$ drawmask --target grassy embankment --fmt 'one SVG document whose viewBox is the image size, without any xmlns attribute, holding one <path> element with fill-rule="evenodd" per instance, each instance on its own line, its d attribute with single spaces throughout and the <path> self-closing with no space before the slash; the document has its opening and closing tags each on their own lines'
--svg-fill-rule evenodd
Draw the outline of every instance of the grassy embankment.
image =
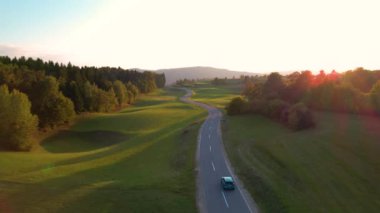
<svg viewBox="0 0 380 213">
<path fill-rule="evenodd" d="M 59 133 L 43 141 L 41 149 L 31 153 L 0 152 L 0 212 L 196 212 L 194 163 L 197 133 L 205 112 L 197 107 L 182 103 L 177 98 L 185 93 L 177 90 L 165 90 L 141 98 L 136 106 L 130 107 L 118 113 L 106 114 L 96 114 L 77 123 L 70 129 Z"/>
<path fill-rule="evenodd" d="M 380 119 L 365 116 L 324 112 L 315 112 L 317 128 L 299 132 L 295 132 L 267 118 L 257 115 L 226 116 L 223 134 L 225 146 L 230 159 L 237 173 L 260 207 L 265 212 L 379 212 L 380 205 Z M 226 87 L 208 86 L 218 93 L 226 93 Z M 232 89 L 227 97 L 236 92 Z M 207 100 L 207 93 L 202 97 Z M 205 84 L 203 90 L 208 91 Z M 210 100 L 215 98 L 210 94 Z M 196 89 L 197 94 L 202 92 Z"/>
</svg>

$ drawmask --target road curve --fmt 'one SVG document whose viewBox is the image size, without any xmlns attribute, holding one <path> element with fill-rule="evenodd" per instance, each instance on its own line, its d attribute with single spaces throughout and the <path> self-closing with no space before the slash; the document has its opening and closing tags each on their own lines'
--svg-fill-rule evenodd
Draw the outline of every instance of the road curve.
<svg viewBox="0 0 380 213">
<path fill-rule="evenodd" d="M 248 193 L 241 187 L 241 183 L 233 173 L 223 147 L 220 126 L 222 114 L 218 109 L 208 105 L 190 100 L 192 93 L 191 89 L 183 88 L 188 93 L 180 99 L 187 103 L 194 104 L 206 109 L 208 112 L 208 116 L 204 123 L 203 123 L 198 136 L 197 165 L 198 172 L 197 179 L 197 195 L 198 205 L 201 213 L 207 212 L 208 213 L 251 213 L 258 212 L 255 203 Z M 236 185 L 236 189 L 233 191 L 228 191 L 222 190 L 220 183 L 221 176 L 230 176 L 234 178 Z"/>
</svg>

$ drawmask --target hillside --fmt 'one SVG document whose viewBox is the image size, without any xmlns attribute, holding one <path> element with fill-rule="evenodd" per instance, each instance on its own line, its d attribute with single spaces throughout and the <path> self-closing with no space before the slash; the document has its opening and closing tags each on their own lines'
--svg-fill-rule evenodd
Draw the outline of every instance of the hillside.
<svg viewBox="0 0 380 213">
<path fill-rule="evenodd" d="M 243 72 L 235 71 L 231 71 L 226 69 L 222 69 L 210 67 L 187 67 L 183 68 L 163 69 L 162 69 L 155 71 L 159 73 L 164 73 L 166 78 L 166 84 L 169 85 L 175 83 L 177 80 L 182 79 L 211 79 L 216 77 L 221 78 L 233 78 L 233 77 L 237 78 L 241 75 L 258 75 L 257 73 Z"/>
<path fill-rule="evenodd" d="M 195 189 L 195 154 L 198 130 L 200 126 L 199 120 L 205 116 L 204 111 L 199 108 L 180 102 L 178 98 L 185 93 L 175 89 L 167 89 L 140 96 L 136 104 L 114 113 L 92 113 L 69 128 L 42 141 L 40 149 L 33 152 L 11 152 L 0 151 L 0 212 L 26 212 L 30 213 L 51 212 L 186 212 L 196 212 Z"/>
</svg>

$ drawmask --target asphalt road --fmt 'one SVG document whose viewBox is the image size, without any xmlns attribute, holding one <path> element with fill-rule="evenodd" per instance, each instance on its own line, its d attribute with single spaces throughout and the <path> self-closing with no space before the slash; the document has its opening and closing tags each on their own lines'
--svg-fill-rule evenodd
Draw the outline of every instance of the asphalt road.
<svg viewBox="0 0 380 213">
<path fill-rule="evenodd" d="M 216 213 L 224 213 L 231 212 L 236 213 L 257 212 L 254 202 L 247 192 L 241 187 L 241 183 L 233 173 L 223 147 L 221 133 L 221 124 L 222 113 L 217 109 L 211 106 L 193 101 L 189 99 L 192 95 L 192 91 L 186 88 L 187 94 L 180 99 L 185 102 L 197 105 L 208 110 L 208 116 L 200 130 L 198 138 L 198 150 L 197 154 L 198 168 L 198 174 L 197 183 L 198 187 L 197 194 L 198 204 L 201 212 Z M 226 191 L 222 189 L 220 182 L 221 176 L 230 176 L 234 178 L 236 185 L 235 191 Z"/>
</svg>

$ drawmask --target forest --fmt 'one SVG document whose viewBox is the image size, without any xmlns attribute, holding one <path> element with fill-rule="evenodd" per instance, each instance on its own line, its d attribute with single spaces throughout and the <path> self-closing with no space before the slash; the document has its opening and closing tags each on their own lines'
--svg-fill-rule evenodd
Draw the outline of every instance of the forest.
<svg viewBox="0 0 380 213">
<path fill-rule="evenodd" d="M 7 56 L 0 56 L 0 121 L 0 148 L 15 150 L 30 150 L 35 142 L 32 136 L 39 131 L 47 131 L 62 125 L 68 124 L 74 119 L 76 115 L 85 112 L 110 112 L 134 103 L 139 93 L 148 93 L 153 91 L 157 88 L 162 88 L 165 84 L 165 75 L 147 71 L 142 72 L 111 67 L 83 67 L 75 66 L 70 63 L 66 64 L 60 64 L 56 62 L 23 57 L 17 58 L 11 58 Z"/>
<path fill-rule="evenodd" d="M 367 114 L 365 115 L 376 116 L 380 113 L 380 71 L 373 71 L 360 68 L 340 73 L 333 71 L 327 75 L 322 69 L 318 74 L 313 75 L 311 71 L 294 72 L 288 75 L 283 76 L 276 72 L 272 73 L 267 76 L 259 76 L 253 77 L 243 76 L 244 82 L 244 88 L 242 92 L 242 97 L 233 98 L 227 107 L 227 112 L 231 115 L 247 113 L 258 113 L 278 121 L 296 130 L 311 128 L 316 125 L 313 116 L 312 110 L 323 110 L 344 113 Z"/>
</svg>

